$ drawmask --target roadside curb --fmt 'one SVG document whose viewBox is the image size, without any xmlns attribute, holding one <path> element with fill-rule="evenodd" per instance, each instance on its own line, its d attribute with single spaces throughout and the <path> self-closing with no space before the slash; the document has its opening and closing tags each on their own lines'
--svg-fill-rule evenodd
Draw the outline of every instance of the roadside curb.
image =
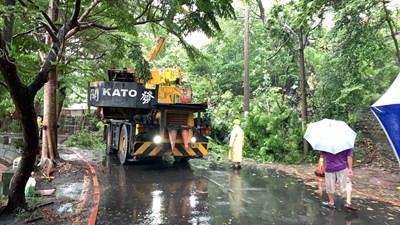
<svg viewBox="0 0 400 225">
<path fill-rule="evenodd" d="M 87 201 L 88 194 L 91 191 L 93 198 L 92 208 L 88 223 L 86 224 L 90 225 L 94 225 L 96 224 L 97 214 L 99 210 L 99 206 L 101 193 L 100 191 L 98 179 L 97 177 L 95 168 L 85 159 L 77 152 L 71 149 L 70 149 L 78 158 L 84 162 L 89 169 L 92 179 L 92 185 L 89 184 L 91 184 L 90 179 L 88 176 L 84 175 L 84 179 L 83 190 L 82 189 L 80 200 L 76 210 L 77 214 L 80 214 L 79 210 L 82 209 Z M 75 225 L 82 224 L 82 221 L 80 221 L 80 217 L 78 217 L 74 220 L 72 224 Z"/>
</svg>

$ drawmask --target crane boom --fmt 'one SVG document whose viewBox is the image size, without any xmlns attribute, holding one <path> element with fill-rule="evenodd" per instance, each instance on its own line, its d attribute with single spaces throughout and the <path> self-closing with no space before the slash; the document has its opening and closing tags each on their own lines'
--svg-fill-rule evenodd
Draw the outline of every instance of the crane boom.
<svg viewBox="0 0 400 225">
<path fill-rule="evenodd" d="M 165 38 L 163 37 L 157 37 L 156 42 L 157 40 L 157 45 L 151 49 L 149 54 L 146 58 L 147 61 L 150 62 L 154 60 L 159 54 L 162 50 L 164 46 L 165 42 Z"/>
</svg>

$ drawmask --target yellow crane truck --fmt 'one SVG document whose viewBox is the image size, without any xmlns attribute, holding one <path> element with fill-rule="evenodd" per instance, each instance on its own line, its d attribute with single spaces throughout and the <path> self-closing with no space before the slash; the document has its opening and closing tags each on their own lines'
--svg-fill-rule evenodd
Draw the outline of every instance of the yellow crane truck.
<svg viewBox="0 0 400 225">
<path fill-rule="evenodd" d="M 89 82 L 88 91 L 88 102 L 90 106 L 98 107 L 104 124 L 104 136 L 108 153 L 117 152 L 121 165 L 148 157 L 158 157 L 173 156 L 176 161 L 186 161 L 192 158 L 207 156 L 208 152 L 208 140 L 204 135 L 210 131 L 208 121 L 204 114 L 207 108 L 207 103 L 196 104 L 191 102 L 192 96 L 192 90 L 189 83 L 182 83 L 182 71 L 177 68 L 167 68 L 163 69 L 151 69 L 152 78 L 145 82 L 138 79 L 134 69 L 108 69 L 108 81 Z"/>
</svg>

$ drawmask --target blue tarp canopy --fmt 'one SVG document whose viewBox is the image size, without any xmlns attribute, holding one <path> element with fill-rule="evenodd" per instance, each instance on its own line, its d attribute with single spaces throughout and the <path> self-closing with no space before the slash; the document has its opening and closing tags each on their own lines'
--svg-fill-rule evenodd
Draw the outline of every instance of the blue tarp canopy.
<svg viewBox="0 0 400 225">
<path fill-rule="evenodd" d="M 382 97 L 370 107 L 370 108 L 375 115 L 379 121 L 389 140 L 391 144 L 398 161 L 400 164 L 399 154 L 400 156 L 400 75 L 398 75 L 394 82 Z"/>
</svg>

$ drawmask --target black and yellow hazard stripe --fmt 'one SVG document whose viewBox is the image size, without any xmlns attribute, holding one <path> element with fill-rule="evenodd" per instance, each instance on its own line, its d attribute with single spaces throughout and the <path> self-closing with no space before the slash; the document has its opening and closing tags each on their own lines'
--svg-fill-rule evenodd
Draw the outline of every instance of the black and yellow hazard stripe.
<svg viewBox="0 0 400 225">
<path fill-rule="evenodd" d="M 172 152 L 174 156 L 203 156 L 208 155 L 208 153 L 207 149 L 208 143 L 196 143 L 196 145 L 189 145 L 188 149 L 187 147 L 186 149 L 183 144 L 176 144 L 174 149 Z"/>
<path fill-rule="evenodd" d="M 208 155 L 208 142 L 201 143 L 197 143 L 193 145 L 189 144 L 188 148 L 184 147 L 183 143 L 176 143 L 174 148 L 171 152 L 171 147 L 170 143 L 165 143 L 157 145 L 151 142 L 134 142 L 133 144 L 134 152 L 134 156 L 172 156 L 170 155 L 177 156 L 182 156 L 193 157 L 204 156 Z"/>
</svg>

